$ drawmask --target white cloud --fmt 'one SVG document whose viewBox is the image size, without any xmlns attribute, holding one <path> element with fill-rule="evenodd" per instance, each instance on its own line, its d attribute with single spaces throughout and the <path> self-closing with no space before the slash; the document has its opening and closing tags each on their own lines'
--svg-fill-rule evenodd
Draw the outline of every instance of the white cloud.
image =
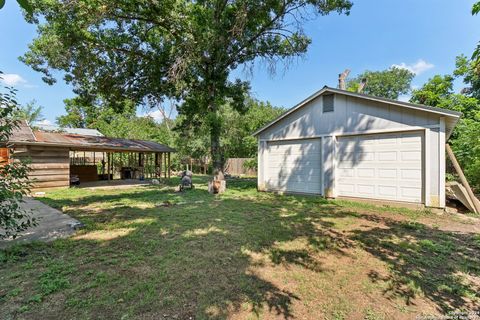
<svg viewBox="0 0 480 320">
<path fill-rule="evenodd" d="M 158 122 L 162 121 L 164 117 L 163 117 L 162 113 L 158 110 L 150 112 L 149 112 L 145 115 L 150 117 L 152 118 L 156 121 Z"/>
<path fill-rule="evenodd" d="M 17 74 L 0 74 L 1 82 L 2 82 L 8 86 L 16 86 L 20 84 L 24 84 L 28 82 L 27 81 Z"/>
<path fill-rule="evenodd" d="M 52 122 L 50 120 L 46 119 L 43 120 L 38 122 L 35 124 L 42 125 L 52 125 Z"/>
<path fill-rule="evenodd" d="M 433 64 L 429 63 L 422 59 L 420 59 L 415 63 L 411 64 L 407 64 L 403 62 L 399 64 L 393 64 L 392 67 L 395 67 L 408 70 L 415 74 L 416 75 L 418 75 L 426 71 L 435 67 Z"/>
<path fill-rule="evenodd" d="M 410 95 L 402 95 L 398 97 L 398 100 L 404 102 L 409 102 L 409 101 L 411 97 Z"/>
</svg>

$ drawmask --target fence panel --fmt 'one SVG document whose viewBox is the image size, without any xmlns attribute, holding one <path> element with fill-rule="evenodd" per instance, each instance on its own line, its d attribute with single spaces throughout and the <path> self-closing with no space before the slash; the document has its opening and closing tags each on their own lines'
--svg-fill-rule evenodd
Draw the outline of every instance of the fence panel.
<svg viewBox="0 0 480 320">
<path fill-rule="evenodd" d="M 241 175 L 256 176 L 257 174 L 256 170 L 252 169 L 248 169 L 244 167 L 244 163 L 249 160 L 251 160 L 251 158 L 229 158 L 226 163 L 225 168 L 226 173 L 230 174 L 231 175 Z"/>
</svg>

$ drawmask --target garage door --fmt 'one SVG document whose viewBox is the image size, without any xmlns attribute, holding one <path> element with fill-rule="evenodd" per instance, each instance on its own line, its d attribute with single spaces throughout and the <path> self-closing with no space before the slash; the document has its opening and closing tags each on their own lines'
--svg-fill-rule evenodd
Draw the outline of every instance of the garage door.
<svg viewBox="0 0 480 320">
<path fill-rule="evenodd" d="M 321 139 L 311 140 L 299 140 L 293 141 L 271 142 L 267 143 L 267 153 L 265 159 L 265 177 L 266 185 L 269 190 L 321 194 Z"/>
<path fill-rule="evenodd" d="M 385 134 L 344 137 L 337 138 L 337 195 L 356 197 L 422 203 L 422 157 L 423 133 L 419 132 L 409 133 Z"/>
</svg>

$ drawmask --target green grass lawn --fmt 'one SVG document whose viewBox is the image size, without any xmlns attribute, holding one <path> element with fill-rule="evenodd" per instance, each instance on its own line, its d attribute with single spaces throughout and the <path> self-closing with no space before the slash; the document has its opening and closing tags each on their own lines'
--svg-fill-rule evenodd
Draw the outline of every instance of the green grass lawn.
<svg viewBox="0 0 480 320">
<path fill-rule="evenodd" d="M 69 239 L 18 246 L 0 252 L 0 319 L 323 319 L 413 319 L 419 315 L 443 314 L 454 311 L 478 311 L 480 307 L 480 237 L 473 232 L 474 222 L 463 222 L 448 216 L 419 211 L 374 206 L 345 201 L 328 201 L 318 197 L 276 195 L 256 192 L 254 179 L 228 181 L 228 191 L 220 196 L 211 196 L 206 190 L 206 177 L 196 177 L 197 189 L 175 194 L 173 186 L 145 186 L 127 189 L 100 190 L 74 189 L 47 192 L 46 197 L 39 199 L 85 223 L 86 227 Z"/>
</svg>

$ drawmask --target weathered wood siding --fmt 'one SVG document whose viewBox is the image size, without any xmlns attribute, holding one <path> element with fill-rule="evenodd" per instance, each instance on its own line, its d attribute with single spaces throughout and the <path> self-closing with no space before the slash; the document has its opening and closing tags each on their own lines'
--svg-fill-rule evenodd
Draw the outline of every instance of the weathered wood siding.
<svg viewBox="0 0 480 320">
<path fill-rule="evenodd" d="M 14 157 L 28 162 L 31 169 L 29 176 L 33 183 L 32 189 L 36 190 L 38 189 L 60 187 L 69 187 L 70 173 L 69 150 L 64 148 L 37 146 L 16 146 L 14 150 Z"/>
<path fill-rule="evenodd" d="M 228 158 L 226 164 L 225 163 L 226 172 L 232 175 L 243 175 L 256 176 L 257 173 L 256 170 L 250 169 L 245 168 L 244 164 L 246 163 L 244 162 L 251 160 L 251 158 Z"/>
</svg>

